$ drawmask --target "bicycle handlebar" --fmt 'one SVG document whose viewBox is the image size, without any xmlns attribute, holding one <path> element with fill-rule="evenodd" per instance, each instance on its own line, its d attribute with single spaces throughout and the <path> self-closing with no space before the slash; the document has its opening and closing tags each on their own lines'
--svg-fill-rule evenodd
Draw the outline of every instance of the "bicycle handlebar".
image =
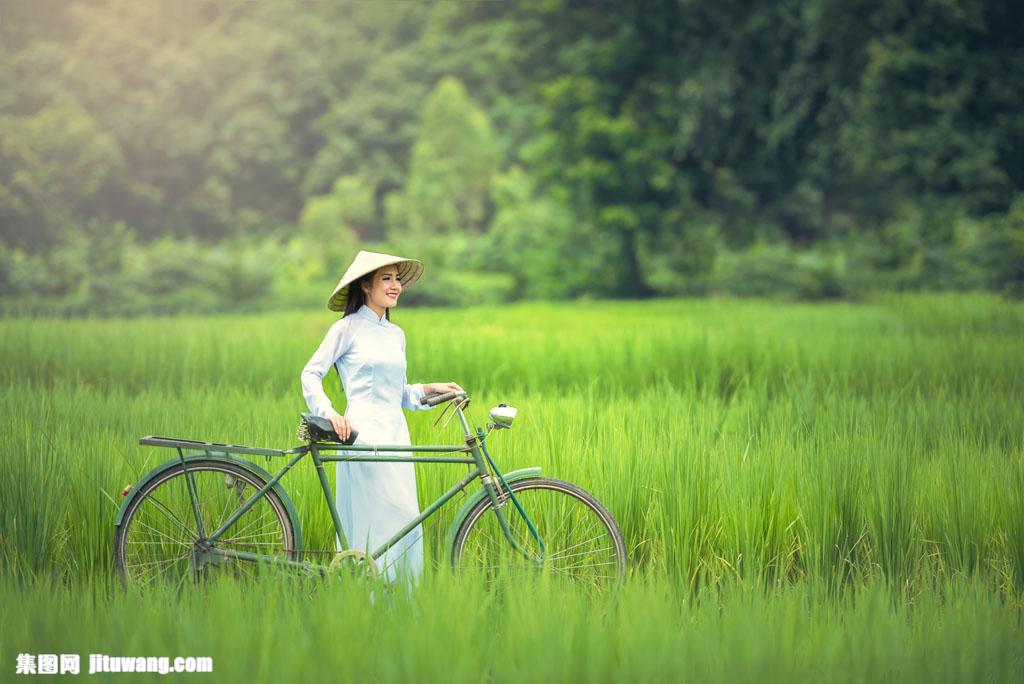
<svg viewBox="0 0 1024 684">
<path fill-rule="evenodd" d="M 465 392 L 450 391 L 445 393 L 434 393 L 424 396 L 420 401 L 421 405 L 434 406 L 460 396 L 465 396 Z"/>
</svg>

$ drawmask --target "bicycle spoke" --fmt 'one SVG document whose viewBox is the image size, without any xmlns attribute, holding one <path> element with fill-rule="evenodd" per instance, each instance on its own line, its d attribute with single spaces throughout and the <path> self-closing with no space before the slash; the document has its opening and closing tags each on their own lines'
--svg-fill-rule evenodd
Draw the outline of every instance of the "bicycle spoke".
<svg viewBox="0 0 1024 684">
<path fill-rule="evenodd" d="M 147 500 L 151 499 L 154 504 L 164 511 L 168 518 L 175 522 L 183 529 L 191 535 L 195 537 L 195 533 L 189 528 L 161 502 L 154 496 L 150 495 Z"/>
<path fill-rule="evenodd" d="M 583 545 L 602 538 L 606 535 L 599 535 L 586 540 L 561 549 L 557 554 L 549 554 L 547 557 L 552 559 L 566 556 L 566 552 L 577 548 Z M 613 547 L 604 547 L 610 549 Z M 567 554 L 571 556 L 576 554 Z"/>
<path fill-rule="evenodd" d="M 245 526 L 239 529 L 239 533 L 246 531 L 251 527 L 260 521 L 260 512 L 257 510 L 258 504 L 250 509 L 240 518 L 232 523 L 230 524 L 239 524 L 240 519 Z M 218 523 L 218 527 L 224 523 Z M 246 516 L 251 516 L 246 520 Z"/>
<path fill-rule="evenodd" d="M 125 521 L 125 528 L 119 540 L 118 565 L 127 581 L 141 585 L 169 580 L 169 585 L 180 591 L 190 580 L 224 572 L 239 578 L 252 576 L 257 563 L 244 559 L 231 558 L 211 559 L 199 569 L 199 577 L 188 558 L 199 535 L 183 521 L 195 518 L 196 511 L 192 506 L 193 499 L 183 471 L 179 470 L 149 489 Z M 224 536 L 211 543 L 213 547 L 253 552 L 270 557 L 294 558 L 290 545 L 283 506 L 272 491 L 267 491 L 225 531 Z M 229 464 L 207 462 L 188 468 L 194 483 L 199 518 L 208 534 L 219 528 L 245 501 L 244 491 L 255 484 Z"/>
<path fill-rule="evenodd" d="M 281 544 L 274 542 L 237 542 L 234 540 L 218 540 L 218 545 L 247 547 L 260 546 L 268 546 L 274 548 L 280 548 Z"/>
<path fill-rule="evenodd" d="M 561 553 L 557 555 L 548 556 L 546 560 L 563 560 L 569 558 L 588 555 L 594 553 L 613 550 L 614 546 L 607 546 L 596 549 L 569 554 Z"/>
<path fill-rule="evenodd" d="M 192 543 L 176 539 L 165 534 L 161 531 L 138 519 L 137 523 L 148 528 L 164 539 L 174 543 L 190 547 Z"/>
<path fill-rule="evenodd" d="M 470 572 L 479 571 L 489 585 L 501 576 L 516 578 L 525 574 L 550 572 L 553 577 L 566 580 L 588 590 L 601 590 L 620 578 L 625 559 L 623 544 L 616 539 L 617 528 L 613 529 L 585 497 L 571 492 L 572 485 L 548 480 L 541 482 L 512 484 L 513 492 L 532 521 L 543 544 L 545 552 L 541 563 L 527 560 L 509 543 L 494 509 L 488 504 L 475 509 L 465 524 L 468 531 L 460 531 L 455 548 L 457 568 Z M 501 509 L 513 539 L 523 548 L 536 554 L 540 562 L 540 546 L 516 508 L 505 506 Z"/>
<path fill-rule="evenodd" d="M 242 543 L 243 540 L 256 540 L 268 537 L 277 537 L 281 536 L 274 532 L 260 532 L 240 537 L 234 536 L 218 539 L 218 542 L 229 540 L 238 543 Z M 251 543 L 263 543 L 255 541 Z"/>
<path fill-rule="evenodd" d="M 140 584 L 148 584 L 165 574 L 178 563 L 187 560 L 189 553 L 168 558 L 128 565 L 127 567 L 135 567 L 146 568 L 140 573 L 136 573 L 135 577 Z"/>
<path fill-rule="evenodd" d="M 586 525 L 585 529 L 580 529 L 579 525 L 574 529 L 572 531 L 571 538 L 575 538 L 582 537 L 590 533 L 590 531 L 596 527 L 600 527 L 601 523 L 597 520 L 591 519 Z"/>
<path fill-rule="evenodd" d="M 226 486 L 221 491 L 216 484 L 207 485 L 206 481 L 213 481 L 214 477 L 206 477 L 201 479 L 203 491 L 213 487 L 213 493 L 199 504 L 200 511 L 204 518 L 204 523 L 210 523 L 206 529 L 207 535 L 211 534 L 228 518 L 228 510 L 231 504 L 232 499 Z M 207 506 L 207 502 L 212 502 L 218 496 L 222 496 L 225 500 L 221 515 L 215 519 L 212 515 L 212 509 Z M 236 491 L 233 487 L 230 492 Z M 197 489 L 201 487 L 197 483 Z"/>
<path fill-rule="evenodd" d="M 126 567 L 139 567 L 151 565 L 159 565 L 173 563 L 188 558 L 189 553 L 185 553 L 177 556 L 151 561 L 131 564 L 127 564 Z"/>
<path fill-rule="evenodd" d="M 232 502 L 232 497 L 229 495 L 224 497 L 225 499 L 225 503 L 218 520 L 221 521 L 226 520 L 228 516 L 229 508 Z M 244 495 L 245 485 L 243 481 L 243 486 L 239 489 L 237 489 L 233 486 L 230 488 L 232 492 L 237 492 L 240 497 Z M 238 504 L 241 505 L 242 501 Z"/>
<path fill-rule="evenodd" d="M 616 561 L 610 560 L 606 561 L 603 561 L 599 563 L 576 563 L 572 565 L 552 566 L 552 569 L 556 570 L 559 572 L 567 572 L 570 568 L 577 567 L 599 567 L 603 565 L 614 565 Z"/>
</svg>

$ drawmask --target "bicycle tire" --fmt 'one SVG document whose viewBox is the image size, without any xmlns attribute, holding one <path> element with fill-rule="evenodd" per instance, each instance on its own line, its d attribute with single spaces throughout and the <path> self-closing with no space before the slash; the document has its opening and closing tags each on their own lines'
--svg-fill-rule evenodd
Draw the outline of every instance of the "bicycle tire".
<svg viewBox="0 0 1024 684">
<path fill-rule="evenodd" d="M 512 482 L 509 486 L 534 524 L 545 547 L 545 561 L 537 569 L 547 568 L 577 583 L 600 589 L 616 588 L 624 579 L 629 565 L 624 537 L 612 515 L 598 499 L 578 485 L 553 478 L 528 478 Z M 494 511 L 490 498 L 486 496 L 469 511 L 455 535 L 451 551 L 451 563 L 456 572 L 483 570 L 487 582 L 496 581 L 500 568 L 515 573 L 535 567 L 525 558 L 516 552 L 501 531 L 496 515 L 486 516 L 487 511 Z M 514 536 L 519 543 L 535 551 L 539 548 L 511 500 L 507 500 L 501 505 Z M 597 528 L 598 535 L 581 541 L 575 530 L 565 525 L 571 516 L 578 516 L 572 523 L 583 522 L 590 528 Z M 590 558 L 594 563 L 582 563 Z"/>
<path fill-rule="evenodd" d="M 134 495 L 116 532 L 114 547 L 115 564 L 123 586 L 141 586 L 171 578 L 178 591 L 191 577 L 196 584 L 201 577 L 194 575 L 189 557 L 199 537 L 182 464 L 178 463 L 149 481 Z M 193 474 L 206 534 L 212 532 L 237 509 L 239 505 L 267 483 L 262 478 L 240 465 L 212 459 L 196 459 L 187 462 L 187 470 Z M 287 509 L 275 490 L 270 488 L 214 545 L 254 552 L 277 554 L 291 560 L 296 560 L 295 535 Z M 236 576 L 250 575 L 256 562 L 230 559 L 221 565 L 206 565 L 203 569 L 229 566 Z M 214 507 L 205 505 L 217 491 L 217 477 L 221 479 L 225 501 L 217 518 L 205 514 Z M 143 519 L 151 511 L 163 512 L 162 524 L 159 517 Z M 155 575 L 147 580 L 145 574 L 155 569 Z M 167 553 L 169 546 L 178 553 Z M 257 532 L 250 532 L 258 524 Z M 240 537 L 239 532 L 250 533 Z"/>
</svg>

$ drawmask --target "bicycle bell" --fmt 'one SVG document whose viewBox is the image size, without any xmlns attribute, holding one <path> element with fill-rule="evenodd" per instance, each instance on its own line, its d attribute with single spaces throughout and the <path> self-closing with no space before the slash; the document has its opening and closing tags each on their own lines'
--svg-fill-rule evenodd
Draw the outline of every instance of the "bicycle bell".
<svg viewBox="0 0 1024 684">
<path fill-rule="evenodd" d="M 501 403 L 497 406 L 489 409 L 489 415 L 495 426 L 501 428 L 510 428 L 517 412 L 516 408 L 509 406 L 505 403 Z"/>
</svg>

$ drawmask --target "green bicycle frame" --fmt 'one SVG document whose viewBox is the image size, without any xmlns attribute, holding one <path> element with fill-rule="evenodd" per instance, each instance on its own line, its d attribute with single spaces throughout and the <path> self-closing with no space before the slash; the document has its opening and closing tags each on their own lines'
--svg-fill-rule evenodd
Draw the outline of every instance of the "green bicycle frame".
<svg viewBox="0 0 1024 684">
<path fill-rule="evenodd" d="M 376 561 L 417 526 L 479 477 L 483 485 L 484 494 L 490 501 L 504 535 L 516 551 L 531 559 L 536 560 L 513 536 L 495 480 L 502 477 L 491 477 L 482 447 L 488 434 L 478 429 L 472 433 L 460 405 L 456 404 L 455 409 L 465 433 L 465 446 L 437 445 L 346 445 L 330 442 L 312 442 L 287 450 L 278 450 L 149 436 L 140 439 L 140 444 L 176 447 L 184 470 L 190 499 L 202 542 L 196 552 L 195 562 L 200 566 L 230 558 L 274 563 L 303 568 L 312 567 L 308 562 L 288 560 L 268 555 L 214 547 L 214 543 L 263 496 L 272 488 L 282 491 L 278 484 L 281 478 L 308 454 L 312 457 L 342 550 L 351 550 L 343 528 L 323 463 L 333 462 L 380 462 L 453 463 L 469 465 L 469 472 L 394 535 L 369 554 Z M 199 509 L 195 484 L 183 449 L 189 448 L 208 453 L 243 454 L 268 457 L 292 457 L 289 462 L 236 510 L 217 529 L 206 533 Z M 527 469 L 506 474 L 503 478 L 508 481 L 538 474 L 539 469 Z M 410 452 L 432 454 L 424 456 L 391 456 L 388 452 Z M 131 498 L 127 498 L 114 524 L 119 524 Z M 479 493 L 466 504 L 474 503 L 482 497 Z M 437 455 L 454 452 L 464 454 L 453 456 Z M 454 525 L 458 524 L 461 516 L 457 516 Z M 172 465 L 173 461 L 158 469 Z"/>
</svg>

